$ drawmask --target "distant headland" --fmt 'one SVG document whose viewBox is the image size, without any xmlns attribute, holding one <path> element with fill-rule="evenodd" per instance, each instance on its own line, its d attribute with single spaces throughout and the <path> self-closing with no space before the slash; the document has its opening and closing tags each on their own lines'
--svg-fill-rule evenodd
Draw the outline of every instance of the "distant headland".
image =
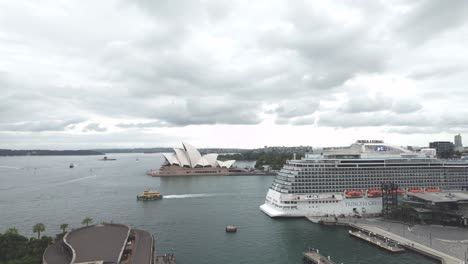
<svg viewBox="0 0 468 264">
<path fill-rule="evenodd" d="M 61 156 L 84 155 L 104 155 L 104 153 L 98 151 L 90 150 L 18 150 L 4 149 L 0 149 L 0 156 Z"/>
</svg>

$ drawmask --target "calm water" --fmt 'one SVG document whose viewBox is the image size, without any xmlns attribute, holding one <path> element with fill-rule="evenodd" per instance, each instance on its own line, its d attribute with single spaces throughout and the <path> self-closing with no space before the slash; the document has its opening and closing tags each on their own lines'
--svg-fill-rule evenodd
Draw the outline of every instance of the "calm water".
<svg viewBox="0 0 468 264">
<path fill-rule="evenodd" d="M 409 253 L 398 255 L 390 255 L 360 241 L 350 238 L 344 228 L 325 227 L 313 224 L 303 219 L 271 219 L 257 209 L 263 202 L 272 177 L 243 176 L 235 177 L 210 176 L 167 178 L 152 178 L 145 175 L 146 170 L 159 167 L 163 160 L 160 154 L 114 154 L 109 156 L 117 161 L 99 161 L 97 156 L 73 157 L 0 157 L 0 231 L 14 226 L 24 234 L 32 235 L 32 226 L 40 221 L 46 225 L 46 233 L 52 235 L 59 232 L 59 224 L 66 223 L 77 228 L 84 217 L 89 216 L 96 222 L 110 221 L 123 223 L 150 231 L 155 235 L 157 251 L 168 254 L 174 248 L 178 264 L 262 263 L 301 263 L 301 252 L 310 246 L 317 248 L 337 261 L 347 264 L 356 263 L 434 263 L 423 257 Z M 136 194 L 149 187 L 159 189 L 166 197 L 161 201 L 145 202 L 136 202 Z M 224 227 L 230 223 L 240 227 L 236 234 L 225 234 Z M 71 162 L 77 165 L 74 169 L 67 168 Z"/>
</svg>

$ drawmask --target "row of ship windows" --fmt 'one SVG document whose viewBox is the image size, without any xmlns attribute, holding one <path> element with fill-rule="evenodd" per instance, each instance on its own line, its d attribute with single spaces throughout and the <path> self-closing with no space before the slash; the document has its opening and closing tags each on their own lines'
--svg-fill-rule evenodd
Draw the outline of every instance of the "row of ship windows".
<svg viewBox="0 0 468 264">
<path fill-rule="evenodd" d="M 425 170 L 415 171 L 417 170 L 404 171 L 398 170 L 400 171 L 378 172 L 363 171 L 359 171 L 339 172 L 341 171 L 334 172 L 330 171 L 318 172 L 293 172 L 289 173 L 287 172 L 281 172 L 282 174 L 289 175 L 300 176 L 305 175 L 303 176 L 311 175 L 309 176 L 324 175 L 328 175 L 332 174 L 341 175 L 353 175 L 366 174 L 370 175 L 383 174 L 388 174 L 392 173 L 399 174 L 406 174 L 410 173 L 415 174 L 427 173 L 432 174 L 443 174 L 452 175 L 467 174 L 467 171 L 458 172 L 450 171 L 441 171 Z"/>
<path fill-rule="evenodd" d="M 437 175 L 468 175 L 467 171 L 463 172 L 449 172 L 435 171 L 431 171 L 427 170 L 429 171 L 409 171 L 387 172 L 363 172 L 359 171 L 349 172 L 343 173 L 345 172 L 328 172 L 312 173 L 302 172 L 287 174 L 289 173 L 280 173 L 283 175 L 292 175 L 298 177 L 311 176 L 316 177 L 322 175 L 336 175 L 340 176 L 359 175 L 381 175 L 396 174 L 401 175 L 399 174 L 422 175 L 430 175 L 434 174 Z"/>
<path fill-rule="evenodd" d="M 310 201 L 307 203 L 311 204 L 312 202 L 312 204 L 319 203 L 337 203 L 340 201 Z"/>
<path fill-rule="evenodd" d="M 326 175 L 328 176 L 320 175 L 313 175 L 313 177 L 295 176 L 297 177 L 289 177 L 281 175 L 277 176 L 276 179 L 286 180 L 291 181 L 293 180 L 298 181 L 312 181 L 318 179 L 337 179 L 342 180 L 357 179 L 361 179 L 361 180 L 365 178 L 372 179 L 395 178 L 415 178 L 419 179 L 424 178 L 467 178 L 468 174 L 466 175 L 446 175 L 424 174 L 411 174 L 389 175 L 364 175 L 349 175 L 345 176 L 339 175 Z"/>
<path fill-rule="evenodd" d="M 407 179 L 401 178 L 395 179 L 393 178 L 388 179 L 380 179 L 378 180 L 374 179 L 352 180 L 348 181 L 340 180 L 329 179 L 323 180 L 317 180 L 309 182 L 290 182 L 278 180 L 274 180 L 273 183 L 287 186 L 300 185 L 312 185 L 319 184 L 317 185 L 331 183 L 349 185 L 349 184 L 364 183 L 370 184 L 374 183 L 375 184 L 379 184 L 386 181 L 399 182 L 405 183 L 428 182 L 457 182 L 464 183 L 468 182 L 468 178 L 454 179 L 417 179 L 411 178 Z"/>
<path fill-rule="evenodd" d="M 381 187 L 378 185 L 365 185 L 343 186 L 333 186 L 306 186 L 290 187 L 290 188 L 282 186 L 271 186 L 272 189 L 296 190 L 307 190 L 318 191 L 329 190 L 333 192 L 341 192 L 347 189 L 378 189 Z M 401 184 L 400 187 L 403 188 L 434 188 L 434 187 L 446 189 L 447 188 L 453 187 L 457 188 L 461 185 L 457 183 L 453 184 L 449 183 L 445 184 L 423 184 L 417 183 L 419 184 Z"/>
<path fill-rule="evenodd" d="M 426 167 L 428 166 L 422 167 L 382 167 L 343 167 L 321 167 L 309 169 L 305 168 L 289 168 L 285 166 L 280 170 L 285 171 L 298 172 L 302 171 L 309 172 L 332 171 L 346 171 L 344 172 L 353 171 L 380 171 L 413 170 L 421 170 L 442 171 L 465 171 L 467 167 Z"/>
<path fill-rule="evenodd" d="M 275 181 L 281 181 L 291 183 L 324 182 L 332 181 L 349 182 L 367 181 L 371 181 L 382 180 L 380 181 L 392 180 L 419 181 L 426 180 L 437 181 L 441 181 L 454 180 L 456 181 L 468 179 L 468 177 L 456 177 L 458 178 L 450 177 L 451 178 L 445 177 L 416 177 L 418 178 L 412 177 L 385 177 L 387 178 L 379 177 L 370 178 L 368 177 L 364 177 L 360 178 L 348 178 L 344 179 L 332 178 L 320 178 L 309 180 L 302 180 L 286 181 L 278 179 L 275 179 Z"/>
</svg>

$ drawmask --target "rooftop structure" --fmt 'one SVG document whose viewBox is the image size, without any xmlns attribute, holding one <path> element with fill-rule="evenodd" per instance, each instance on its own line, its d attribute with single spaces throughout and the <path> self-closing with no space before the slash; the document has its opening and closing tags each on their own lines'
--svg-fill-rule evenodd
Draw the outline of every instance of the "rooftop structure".
<svg viewBox="0 0 468 264">
<path fill-rule="evenodd" d="M 419 221 L 423 223 L 442 224 L 468 226 L 468 192 L 464 191 L 444 191 L 442 192 L 407 193 L 406 197 L 402 201 L 403 205 L 407 205 L 402 209 L 409 211 L 409 216 L 412 217 L 411 221 Z"/>
<path fill-rule="evenodd" d="M 217 159 L 218 154 L 213 153 L 207 154 L 202 156 L 196 148 L 191 145 L 186 143 L 182 143 L 183 149 L 175 148 L 173 153 L 163 153 L 163 155 L 169 165 L 175 165 L 180 167 L 191 168 L 209 167 L 230 168 L 234 164 L 235 160 L 221 161 Z"/>
<path fill-rule="evenodd" d="M 121 263 L 136 264 L 145 263 L 149 264 L 153 263 L 153 257 L 154 245 L 152 235 L 145 231 L 131 229 L 128 225 L 114 224 L 102 224 L 84 227 L 69 232 L 59 241 L 49 246 L 46 250 L 43 256 L 43 264 L 85 264 L 94 263 L 98 264 L 107 263 Z"/>
<path fill-rule="evenodd" d="M 448 141 L 438 141 L 434 142 L 430 142 L 429 147 L 432 148 L 436 149 L 437 156 L 445 158 L 451 157 L 450 156 L 454 149 L 454 145 L 452 142 Z"/>
</svg>

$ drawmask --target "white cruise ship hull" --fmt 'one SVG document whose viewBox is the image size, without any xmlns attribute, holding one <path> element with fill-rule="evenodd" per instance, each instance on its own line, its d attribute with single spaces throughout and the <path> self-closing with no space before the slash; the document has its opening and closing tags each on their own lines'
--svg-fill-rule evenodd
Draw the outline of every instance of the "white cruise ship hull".
<svg viewBox="0 0 468 264">
<path fill-rule="evenodd" d="M 282 194 L 276 191 L 269 189 L 266 200 L 264 204 L 260 206 L 260 210 L 271 217 L 293 217 L 316 216 L 320 216 L 333 215 L 337 216 L 342 215 L 348 216 L 368 214 L 380 214 L 382 210 L 382 198 L 378 197 L 368 198 L 369 197 L 355 198 L 346 198 L 341 193 L 298 195 Z"/>
<path fill-rule="evenodd" d="M 348 147 L 343 147 L 323 149 L 314 153 L 306 153 L 304 158 L 300 160 L 288 160 L 273 181 L 266 196 L 265 203 L 259 208 L 271 217 L 334 216 L 365 215 L 380 214 L 382 210 L 382 183 L 393 184 L 396 193 L 403 194 L 413 189 L 422 192 L 429 190 L 451 190 L 468 189 L 468 162 L 462 161 L 437 159 L 434 155 L 436 150 L 430 149 L 426 151 L 414 152 L 400 147 L 387 144 L 379 140 L 360 140 Z"/>
</svg>

